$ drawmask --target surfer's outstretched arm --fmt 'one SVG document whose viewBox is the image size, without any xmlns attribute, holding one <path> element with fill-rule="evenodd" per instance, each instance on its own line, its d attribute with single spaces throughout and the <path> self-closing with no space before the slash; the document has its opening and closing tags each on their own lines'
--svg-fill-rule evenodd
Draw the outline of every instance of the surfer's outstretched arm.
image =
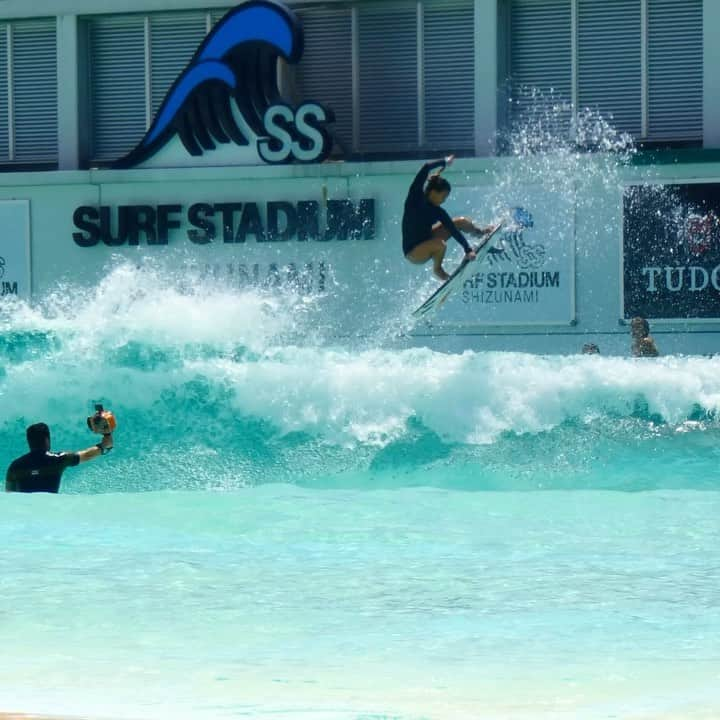
<svg viewBox="0 0 720 720">
<path fill-rule="evenodd" d="M 113 441 L 112 434 L 110 433 L 103 435 L 101 442 L 86 449 L 78 451 L 77 454 L 79 457 L 79 462 L 85 462 L 101 455 L 107 454 L 113 447 Z"/>
<path fill-rule="evenodd" d="M 427 180 L 431 171 L 439 168 L 441 173 L 451 162 L 455 157 L 451 155 L 446 158 L 442 158 L 425 163 L 415 177 L 410 187 L 409 194 L 414 194 L 418 193 L 422 195 L 425 183 Z"/>
</svg>

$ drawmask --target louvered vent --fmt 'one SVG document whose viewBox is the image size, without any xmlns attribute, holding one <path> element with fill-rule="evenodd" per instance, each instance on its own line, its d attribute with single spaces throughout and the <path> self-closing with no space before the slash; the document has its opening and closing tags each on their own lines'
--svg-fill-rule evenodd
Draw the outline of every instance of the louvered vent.
<svg viewBox="0 0 720 720">
<path fill-rule="evenodd" d="M 133 149 L 142 138 L 146 130 L 145 36 L 143 16 L 114 16 L 93 18 L 90 22 L 91 96 L 93 140 L 92 160 L 101 162 L 114 161 Z"/>
<path fill-rule="evenodd" d="M 513 0 L 511 11 L 511 124 L 513 132 L 542 133 L 549 132 L 555 135 L 563 135 L 568 132 L 571 116 L 572 86 L 571 0 Z"/>
<path fill-rule="evenodd" d="M 58 157 L 57 72 L 57 35 L 56 22 L 54 18 L 12 23 L 14 108 L 15 118 L 15 159 L 20 162 L 56 162 Z"/>
<path fill-rule="evenodd" d="M 361 5 L 359 9 L 359 118 L 360 152 L 368 152 L 412 150 L 418 148 L 417 55 L 417 12 L 415 4 L 393 4 Z"/>
<path fill-rule="evenodd" d="M 206 14 L 202 12 L 162 15 L 151 15 L 150 20 L 150 47 L 151 109 L 154 117 L 171 86 L 186 67 L 206 35 Z"/>
<path fill-rule="evenodd" d="M 352 87 L 352 27 L 351 14 L 348 8 L 334 10 L 325 6 L 321 8 L 307 8 L 299 11 L 304 30 L 304 52 L 296 72 L 298 101 L 315 101 L 334 111 L 336 121 L 330 127 L 344 155 L 352 152 L 353 122 Z"/>
<path fill-rule="evenodd" d="M 0 161 L 9 161 L 9 128 L 8 87 L 8 45 L 7 41 L 8 25 L 4 24 L 0 24 Z"/>
<path fill-rule="evenodd" d="M 578 111 L 586 108 L 600 113 L 616 130 L 630 133 L 636 137 L 640 134 L 642 126 L 641 29 L 640 0 L 578 0 Z"/>
<path fill-rule="evenodd" d="M 701 140 L 703 136 L 703 0 L 649 0 L 648 15 L 648 40 L 649 140 Z"/>
<path fill-rule="evenodd" d="M 423 27 L 424 60 L 425 144 L 429 149 L 448 150 L 470 150 L 474 148 L 474 86 L 475 82 L 474 31 L 474 2 L 470 0 L 428 0 L 424 5 Z"/>
</svg>

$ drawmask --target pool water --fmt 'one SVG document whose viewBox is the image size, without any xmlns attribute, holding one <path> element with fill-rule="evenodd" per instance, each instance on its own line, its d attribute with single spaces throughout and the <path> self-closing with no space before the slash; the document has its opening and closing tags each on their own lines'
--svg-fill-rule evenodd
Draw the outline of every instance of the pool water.
<svg viewBox="0 0 720 720">
<path fill-rule="evenodd" d="M 5 304 L 0 311 L 0 454 L 6 463 L 25 452 L 24 428 L 34 421 L 51 425 L 53 449 L 78 450 L 96 441 L 83 422 L 94 399 L 104 401 L 118 416 L 115 451 L 67 471 L 58 496 L 1 494 L 0 710 L 122 718 L 313 718 L 346 720 L 484 718 L 708 718 L 720 716 L 720 444 L 718 360 L 700 357 L 631 358 L 470 352 L 451 354 L 387 343 L 310 336 L 293 310 L 260 293 L 223 290 L 195 292 L 152 281 L 130 266 L 118 266 L 103 284 L 71 302 L 53 298 L 37 305 Z"/>
</svg>

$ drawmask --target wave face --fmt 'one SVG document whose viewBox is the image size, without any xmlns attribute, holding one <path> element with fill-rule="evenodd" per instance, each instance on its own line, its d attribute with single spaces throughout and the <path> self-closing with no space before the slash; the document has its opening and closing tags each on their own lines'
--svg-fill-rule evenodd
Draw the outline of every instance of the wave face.
<svg viewBox="0 0 720 720">
<path fill-rule="evenodd" d="M 344 341 L 326 340 L 318 330 L 312 298 L 275 296 L 217 288 L 201 292 L 157 271 L 122 265 L 111 271 L 100 287 L 85 291 L 66 288 L 32 307 L 17 303 L 2 305 L 0 353 L 0 456 L 6 462 L 25 452 L 24 427 L 43 420 L 52 427 L 54 449 L 81 449 L 95 441 L 83 423 L 93 400 L 102 400 L 119 416 L 116 449 L 110 458 L 66 472 L 62 491 L 86 493 L 157 490 L 232 489 L 269 483 L 292 483 L 300 486 L 370 488 L 424 486 L 473 490 L 703 488 L 716 486 L 720 382 L 715 359 L 698 357 L 647 359 L 464 352 L 450 355 L 419 348 L 390 348 L 371 338 Z"/>
</svg>

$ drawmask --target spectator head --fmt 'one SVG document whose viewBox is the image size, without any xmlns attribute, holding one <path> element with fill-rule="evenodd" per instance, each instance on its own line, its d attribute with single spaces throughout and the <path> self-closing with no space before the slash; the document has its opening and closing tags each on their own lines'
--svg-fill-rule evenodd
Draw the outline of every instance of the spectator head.
<svg viewBox="0 0 720 720">
<path fill-rule="evenodd" d="M 632 319 L 630 325 L 632 337 L 638 339 L 644 338 L 648 336 L 650 332 L 649 322 L 645 318 L 637 316 Z"/>
<path fill-rule="evenodd" d="M 633 318 L 630 324 L 632 341 L 631 351 L 633 356 L 638 357 L 658 357 L 659 353 L 654 341 L 650 334 L 650 329 L 648 321 L 644 318 L 639 316 Z"/>
</svg>

